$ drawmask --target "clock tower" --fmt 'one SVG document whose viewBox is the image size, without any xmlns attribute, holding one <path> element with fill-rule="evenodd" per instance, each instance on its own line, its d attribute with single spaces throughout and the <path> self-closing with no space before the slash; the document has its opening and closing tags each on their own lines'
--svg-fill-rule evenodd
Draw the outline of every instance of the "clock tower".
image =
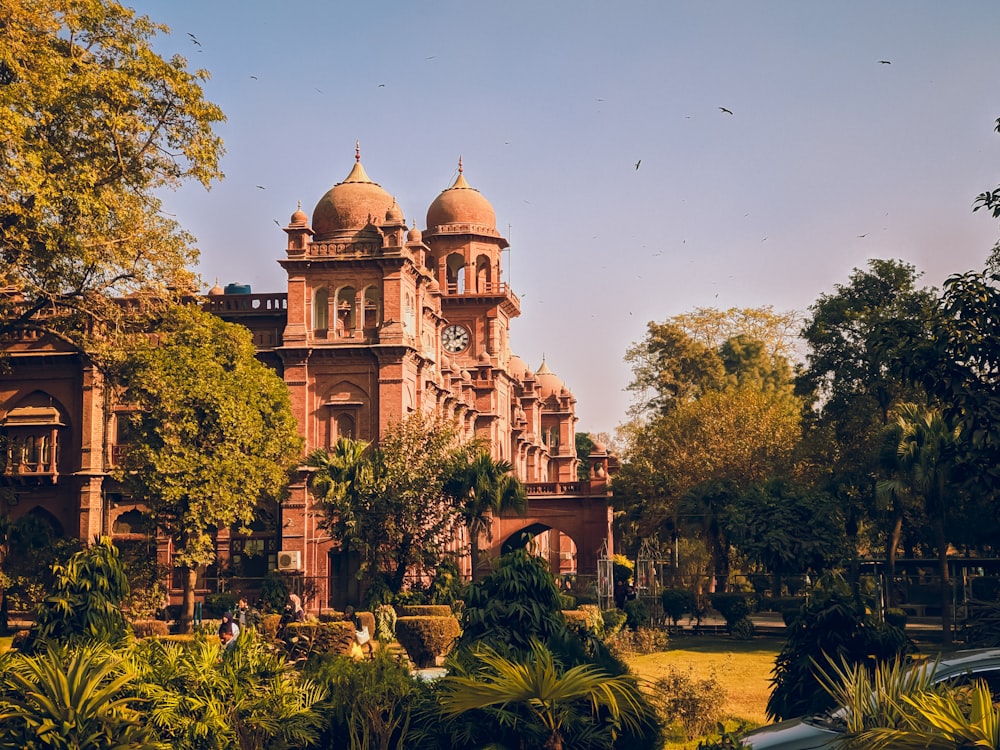
<svg viewBox="0 0 1000 750">
<path fill-rule="evenodd" d="M 453 185 L 441 193 L 428 208 L 423 241 L 428 248 L 428 267 L 434 271 L 441 293 L 441 312 L 447 323 L 441 334 L 441 356 L 452 359 L 455 365 L 470 372 L 474 384 L 477 412 L 475 433 L 492 446 L 496 458 L 512 460 L 511 417 L 515 397 L 513 380 L 509 372 L 511 354 L 509 339 L 510 321 L 521 313 L 519 300 L 502 278 L 502 253 L 510 244 L 497 232 L 495 211 L 489 201 L 465 180 L 463 162 L 459 159 L 457 177 Z"/>
</svg>

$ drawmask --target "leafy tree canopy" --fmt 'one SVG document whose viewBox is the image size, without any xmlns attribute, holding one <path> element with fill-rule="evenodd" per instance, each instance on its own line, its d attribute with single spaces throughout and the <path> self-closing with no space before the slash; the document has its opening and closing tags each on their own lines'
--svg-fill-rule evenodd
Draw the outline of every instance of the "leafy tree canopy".
<svg viewBox="0 0 1000 750">
<path fill-rule="evenodd" d="M 138 340 L 121 363 L 120 379 L 124 389 L 124 403 L 132 404 L 130 442 L 117 478 L 148 506 L 160 530 L 173 541 L 175 565 L 188 568 L 192 586 L 194 569 L 215 561 L 213 534 L 217 528 L 250 525 L 261 503 L 280 500 L 302 447 L 285 384 L 277 374 L 257 360 L 250 332 L 242 326 L 228 323 L 193 306 L 173 307 L 151 324 L 157 335 Z M 193 592 L 185 589 L 185 609 L 193 605 Z"/>
<path fill-rule="evenodd" d="M 115 297 L 190 291 L 194 277 L 187 269 L 196 257 L 191 238 L 161 212 L 156 192 L 192 178 L 207 186 L 218 177 L 223 144 L 211 129 L 225 118 L 218 107 L 204 100 L 201 84 L 209 77 L 206 71 L 189 71 L 183 57 L 164 59 L 152 51 L 151 39 L 167 29 L 113 0 L 6 0 L 0 6 L 0 242 L 0 316 L 0 334 L 30 326 L 78 337 L 88 324 L 114 318 L 123 308 L 110 302 Z"/>
<path fill-rule="evenodd" d="M 448 491 L 450 480 L 470 465 L 471 445 L 462 443 L 455 424 L 441 417 L 415 413 L 389 427 L 376 446 L 342 437 L 330 452 L 318 450 L 310 454 L 306 463 L 317 469 L 309 483 L 324 508 L 323 524 L 344 547 L 361 555 L 360 574 L 369 577 L 376 593 L 383 584 L 394 592 L 400 590 L 407 572 L 416 569 L 433 570 L 446 553 L 445 546 L 461 518 L 454 498 Z"/>
</svg>

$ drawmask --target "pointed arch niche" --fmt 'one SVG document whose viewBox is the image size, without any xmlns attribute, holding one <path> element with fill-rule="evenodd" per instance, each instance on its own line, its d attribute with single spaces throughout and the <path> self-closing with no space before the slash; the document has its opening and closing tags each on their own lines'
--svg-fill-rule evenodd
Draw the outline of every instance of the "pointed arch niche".
<svg viewBox="0 0 1000 750">
<path fill-rule="evenodd" d="M 355 383 L 344 379 L 331 388 L 324 402 L 325 417 L 320 426 L 323 433 L 320 444 L 330 450 L 340 437 L 356 440 L 362 439 L 371 440 L 365 421 L 369 413 L 370 398 L 368 393 Z"/>
<path fill-rule="evenodd" d="M 324 338 L 329 327 L 329 293 L 327 287 L 321 287 L 314 290 L 313 296 L 312 313 L 313 329 L 315 334 Z"/>
<path fill-rule="evenodd" d="M 336 338 L 353 338 L 357 327 L 357 296 L 355 288 L 350 286 L 345 286 L 338 290 L 336 296 Z"/>
</svg>

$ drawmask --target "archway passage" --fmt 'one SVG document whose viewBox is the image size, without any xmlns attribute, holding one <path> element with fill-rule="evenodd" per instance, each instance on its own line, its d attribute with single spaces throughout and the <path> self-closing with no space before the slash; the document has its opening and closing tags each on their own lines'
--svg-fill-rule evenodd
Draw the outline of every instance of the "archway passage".
<svg viewBox="0 0 1000 750">
<path fill-rule="evenodd" d="M 494 520 L 493 541 L 483 551 L 483 560 L 495 560 L 509 551 L 530 544 L 535 545 L 535 552 L 545 555 L 555 575 L 572 575 L 582 581 L 597 579 L 597 559 L 605 547 L 613 552 L 612 523 L 612 511 L 607 494 L 594 496 L 530 493 L 527 514 L 522 517 L 502 517 Z"/>
</svg>

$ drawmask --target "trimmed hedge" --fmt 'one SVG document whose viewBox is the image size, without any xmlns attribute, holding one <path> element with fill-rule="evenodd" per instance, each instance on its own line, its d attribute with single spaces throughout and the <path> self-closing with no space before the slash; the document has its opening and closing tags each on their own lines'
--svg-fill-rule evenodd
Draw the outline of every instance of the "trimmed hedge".
<svg viewBox="0 0 1000 750">
<path fill-rule="evenodd" d="M 353 623 L 348 621 L 326 622 L 291 622 L 286 624 L 284 636 L 291 657 L 298 657 L 313 653 L 349 654 L 355 639 L 355 629 Z"/>
<path fill-rule="evenodd" d="M 451 616 L 402 616 L 396 620 L 396 636 L 398 641 L 417 668 L 434 666 L 436 659 L 447 655 L 461 635 L 461 630 L 457 618 Z"/>
<path fill-rule="evenodd" d="M 278 614 L 269 614 L 262 617 L 260 623 L 260 627 L 262 632 L 265 637 L 271 640 L 277 640 L 279 631 L 281 625 L 282 615 Z"/>
<path fill-rule="evenodd" d="M 157 637 L 161 637 L 169 635 L 169 627 L 167 622 L 160 620 L 145 619 L 133 621 L 132 626 L 133 632 L 136 638 Z"/>
<path fill-rule="evenodd" d="M 450 605 L 400 605 L 396 607 L 398 615 L 402 617 L 420 616 L 427 617 L 448 617 L 454 614 Z"/>
</svg>

